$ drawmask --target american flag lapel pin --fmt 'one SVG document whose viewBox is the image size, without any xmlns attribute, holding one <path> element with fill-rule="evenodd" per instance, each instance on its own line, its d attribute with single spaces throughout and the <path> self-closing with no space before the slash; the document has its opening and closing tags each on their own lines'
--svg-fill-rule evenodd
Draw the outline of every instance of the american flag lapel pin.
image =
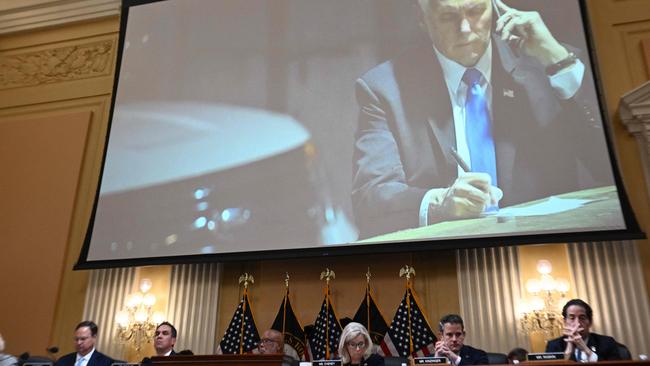
<svg viewBox="0 0 650 366">
<path fill-rule="evenodd" d="M 511 89 L 503 89 L 503 96 L 511 98 L 514 98 L 514 91 Z"/>
</svg>

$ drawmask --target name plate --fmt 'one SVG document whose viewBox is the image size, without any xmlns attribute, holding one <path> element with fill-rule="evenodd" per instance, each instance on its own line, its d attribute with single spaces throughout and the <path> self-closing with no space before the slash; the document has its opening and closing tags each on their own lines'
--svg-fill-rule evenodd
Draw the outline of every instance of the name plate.
<svg viewBox="0 0 650 366">
<path fill-rule="evenodd" d="M 318 360 L 316 361 L 312 361 L 312 365 L 315 366 L 340 366 L 342 365 L 341 360 Z"/>
<path fill-rule="evenodd" d="M 449 360 L 445 357 L 420 357 L 418 358 L 414 358 L 414 363 L 417 364 L 450 364 Z"/>
<path fill-rule="evenodd" d="M 564 360 L 564 353 L 562 352 L 551 352 L 547 353 L 529 353 L 527 356 L 527 360 L 530 361 L 545 361 L 560 360 Z"/>
</svg>

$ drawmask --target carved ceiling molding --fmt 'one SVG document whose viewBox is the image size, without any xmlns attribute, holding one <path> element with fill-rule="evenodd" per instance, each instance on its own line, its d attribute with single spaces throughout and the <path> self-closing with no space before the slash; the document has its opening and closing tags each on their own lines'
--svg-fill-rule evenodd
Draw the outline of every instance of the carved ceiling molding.
<svg viewBox="0 0 650 366">
<path fill-rule="evenodd" d="M 77 44 L 67 44 L 63 46 L 59 45 L 53 48 L 9 54 L 0 54 L 0 90 L 19 87 L 23 87 L 111 75 L 113 55 L 116 44 L 116 39 L 103 39 L 85 40 Z"/>
<path fill-rule="evenodd" d="M 121 0 L 5 0 L 0 2 L 0 34 L 5 34 L 29 30 L 33 30 L 52 26 L 81 21 L 96 19 L 120 14 L 121 4 Z"/>
<path fill-rule="evenodd" d="M 636 137 L 639 145 L 643 167 L 645 175 L 646 187 L 650 195 L 650 81 L 649 81 L 623 95 L 620 100 L 619 107 L 619 114 L 622 122 L 630 133 Z"/>
</svg>

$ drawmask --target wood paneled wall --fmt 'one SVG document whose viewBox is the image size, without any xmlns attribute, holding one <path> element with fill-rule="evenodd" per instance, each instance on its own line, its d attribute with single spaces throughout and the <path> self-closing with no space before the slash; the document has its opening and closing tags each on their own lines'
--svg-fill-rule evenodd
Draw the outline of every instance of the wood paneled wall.
<svg viewBox="0 0 650 366">
<path fill-rule="evenodd" d="M 7 351 L 16 355 L 28 350 L 34 354 L 44 354 L 47 346 L 70 344 L 71 331 L 82 316 L 88 272 L 73 272 L 72 268 L 77 259 L 93 203 L 105 136 L 112 89 L 119 22 L 116 16 L 101 20 L 21 33 L 2 35 L 0 39 L 0 226 L 2 245 L 0 287 L 4 293 L 0 305 L 0 330 L 7 341 Z"/>
<path fill-rule="evenodd" d="M 645 181 L 640 154 L 644 153 L 639 147 L 635 139 L 623 126 L 617 112 L 620 97 L 628 91 L 638 86 L 650 78 L 648 63 L 644 55 L 643 42 L 650 40 L 650 7 L 646 0 L 591 0 L 587 3 L 592 26 L 593 36 L 597 54 L 600 73 L 605 93 L 604 97 L 608 111 L 620 171 L 632 206 L 643 231 L 650 232 L 650 199 L 646 188 L 649 183 Z M 637 246 L 643 263 L 646 288 L 650 291 L 650 240 L 637 240 Z"/>
</svg>

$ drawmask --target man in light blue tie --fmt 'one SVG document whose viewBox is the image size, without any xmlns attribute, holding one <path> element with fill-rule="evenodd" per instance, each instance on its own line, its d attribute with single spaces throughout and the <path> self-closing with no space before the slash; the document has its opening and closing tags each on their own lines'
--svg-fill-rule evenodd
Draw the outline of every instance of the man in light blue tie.
<svg viewBox="0 0 650 366">
<path fill-rule="evenodd" d="M 97 338 L 98 327 L 93 321 L 83 321 L 75 327 L 74 338 L 74 343 L 76 352 L 70 353 L 63 356 L 56 361 L 54 366 L 110 366 L 115 360 L 95 350 L 95 346 Z"/>
<path fill-rule="evenodd" d="M 577 146 L 575 141 L 595 141 L 590 146 L 604 141 L 600 121 L 594 122 L 595 106 L 585 102 L 585 64 L 566 46 L 557 41 L 537 12 L 520 11 L 505 4 L 500 0 L 416 0 L 426 37 L 397 57 L 373 68 L 356 81 L 356 94 L 360 110 L 353 157 L 354 167 L 352 201 L 361 238 L 443 221 L 477 217 L 486 211 L 552 195 L 612 183 L 609 159 L 606 152 L 597 152 Z M 602 169 L 606 174 L 592 174 L 593 169 Z"/>
</svg>

